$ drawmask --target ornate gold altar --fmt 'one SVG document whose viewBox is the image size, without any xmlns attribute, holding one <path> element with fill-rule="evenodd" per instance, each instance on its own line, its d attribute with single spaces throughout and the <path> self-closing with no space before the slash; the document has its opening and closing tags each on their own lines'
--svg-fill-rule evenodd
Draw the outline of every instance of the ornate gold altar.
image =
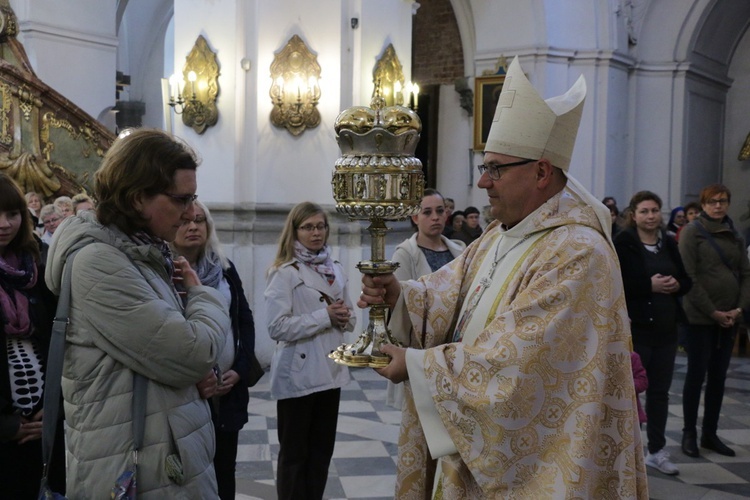
<svg viewBox="0 0 750 500">
<path fill-rule="evenodd" d="M 359 106 L 346 109 L 336 118 L 335 129 L 342 156 L 336 161 L 332 182 L 337 211 L 354 220 L 370 220 L 369 232 L 371 236 L 371 260 L 358 263 L 357 267 L 363 274 L 376 275 L 392 273 L 399 264 L 385 260 L 385 235 L 388 230 L 384 222 L 388 220 L 401 220 L 418 212 L 424 191 L 421 161 L 414 154 L 421 133 L 421 121 L 415 112 L 403 106 L 386 106 L 377 86 L 370 108 Z M 329 356 L 338 363 L 354 367 L 384 367 L 391 360 L 379 350 L 384 343 L 395 343 L 387 328 L 387 305 L 374 305 L 370 308 L 368 326 L 355 343 L 342 345 Z"/>
<path fill-rule="evenodd" d="M 34 191 L 47 201 L 61 195 L 71 195 L 81 192 L 90 191 L 93 172 L 98 168 L 101 159 L 114 139 L 114 135 L 92 117 L 40 80 L 33 71 L 23 47 L 17 39 L 17 20 L 7 0 L 0 0 L 0 169 L 16 180 L 25 192 Z"/>
</svg>

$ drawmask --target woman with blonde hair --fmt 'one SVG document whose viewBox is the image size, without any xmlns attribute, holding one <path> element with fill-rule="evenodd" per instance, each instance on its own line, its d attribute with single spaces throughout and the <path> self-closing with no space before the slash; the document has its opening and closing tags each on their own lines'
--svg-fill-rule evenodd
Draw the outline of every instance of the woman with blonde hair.
<svg viewBox="0 0 750 500">
<path fill-rule="evenodd" d="M 335 440 L 341 388 L 349 382 L 349 370 L 326 357 L 344 341 L 343 331 L 352 331 L 355 323 L 347 288 L 347 279 L 340 263 L 333 259 L 328 245 L 329 225 L 325 212 L 316 204 L 304 201 L 293 208 L 287 218 L 279 240 L 276 257 L 268 273 L 265 295 L 267 324 L 270 337 L 277 342 L 271 365 L 271 397 L 277 401 L 278 435 L 280 446 L 276 486 L 279 499 L 322 498 L 324 492 Z"/>
<path fill-rule="evenodd" d="M 90 196 L 84 193 L 80 193 L 73 196 L 72 201 L 73 213 L 77 215 L 80 211 L 87 210 L 93 210 L 95 207 L 94 201 L 92 200 Z"/>
<path fill-rule="evenodd" d="M 194 219 L 184 221 L 171 245 L 176 254 L 185 257 L 190 265 L 197 273 L 202 285 L 214 287 L 224 297 L 231 319 L 231 329 L 225 332 L 224 345 L 214 370 L 218 377 L 218 386 L 209 379 L 199 385 L 202 396 L 209 401 L 216 439 L 216 451 L 214 460 L 220 500 L 234 500 L 236 492 L 235 477 L 239 432 L 248 421 L 249 384 L 255 339 L 254 320 L 238 273 L 234 265 L 224 254 L 217 236 L 213 219 L 207 207 L 196 199 Z"/>
</svg>

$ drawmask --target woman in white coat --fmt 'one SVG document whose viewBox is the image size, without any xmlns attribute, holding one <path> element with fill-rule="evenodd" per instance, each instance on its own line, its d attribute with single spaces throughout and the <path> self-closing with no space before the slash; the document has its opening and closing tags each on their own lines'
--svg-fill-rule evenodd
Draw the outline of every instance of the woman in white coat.
<svg viewBox="0 0 750 500">
<path fill-rule="evenodd" d="M 349 382 L 348 369 L 329 360 L 328 354 L 344 342 L 343 331 L 353 331 L 355 319 L 352 313 L 342 266 L 331 258 L 331 250 L 327 244 L 329 229 L 327 218 L 320 206 L 304 201 L 294 207 L 289 214 L 280 238 L 276 258 L 268 273 L 265 297 L 269 336 L 277 342 L 271 365 L 271 395 L 277 402 L 278 436 L 280 445 L 277 474 L 277 491 L 279 500 L 304 498 L 319 499 L 323 496 L 335 440 L 341 387 Z"/>
<path fill-rule="evenodd" d="M 436 190 L 428 188 L 424 193 L 419 214 L 411 216 L 412 225 L 416 228 L 415 234 L 398 245 L 391 260 L 400 264 L 394 274 L 399 281 L 415 280 L 426 274 L 430 274 L 449 262 L 462 253 L 466 246 L 462 241 L 449 239 L 442 234 L 447 220 L 444 197 Z M 390 406 L 401 409 L 403 401 L 403 384 L 394 384 L 389 381 L 387 386 L 386 401 Z"/>
</svg>

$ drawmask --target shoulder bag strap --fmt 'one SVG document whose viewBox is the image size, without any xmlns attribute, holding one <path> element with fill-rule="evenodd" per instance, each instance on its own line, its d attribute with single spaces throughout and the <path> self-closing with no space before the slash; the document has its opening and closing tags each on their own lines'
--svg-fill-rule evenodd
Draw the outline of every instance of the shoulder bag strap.
<svg viewBox="0 0 750 500">
<path fill-rule="evenodd" d="M 42 437 L 42 446 L 44 470 L 43 475 L 47 477 L 48 469 L 52 454 L 52 448 L 54 443 L 61 400 L 61 382 L 64 357 L 66 332 L 69 320 L 72 266 L 73 260 L 80 248 L 69 255 L 65 264 L 58 303 L 52 329 L 49 350 L 47 354 L 45 373 L 45 383 L 43 399 L 43 407 L 44 411 Z"/>
<path fill-rule="evenodd" d="M 146 401 L 147 385 L 148 379 L 142 375 L 134 372 L 134 387 L 132 415 L 133 421 L 132 425 L 133 429 L 133 438 L 134 442 L 133 459 L 135 466 L 138 462 L 137 457 L 138 452 L 142 445 L 144 433 L 146 410 Z"/>
<path fill-rule="evenodd" d="M 706 239 L 711 245 L 717 253 L 723 263 L 730 271 L 737 280 L 740 281 L 739 275 L 734 270 L 725 254 L 722 250 L 718 245 L 713 237 L 707 230 L 700 221 L 696 219 L 695 223 L 697 228 Z"/>
<path fill-rule="evenodd" d="M 64 358 L 66 334 L 69 321 L 72 267 L 73 259 L 80 249 L 71 253 L 67 258 L 64 270 L 55 318 L 54 318 L 46 366 L 45 389 L 43 399 L 44 412 L 42 438 L 42 448 L 44 469 L 43 476 L 47 477 L 54 442 L 55 438 L 61 398 L 61 383 Z M 137 451 L 142 445 L 145 423 L 147 378 L 134 372 L 133 419 L 134 447 L 134 462 L 137 463 Z"/>
</svg>

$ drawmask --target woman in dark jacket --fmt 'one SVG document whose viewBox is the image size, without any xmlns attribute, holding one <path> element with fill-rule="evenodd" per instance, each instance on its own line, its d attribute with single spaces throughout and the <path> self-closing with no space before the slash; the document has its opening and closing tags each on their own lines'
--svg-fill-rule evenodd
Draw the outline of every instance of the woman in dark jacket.
<svg viewBox="0 0 750 500">
<path fill-rule="evenodd" d="M 727 456 L 734 456 L 735 452 L 721 441 L 717 434 L 719 416 L 723 399 L 725 381 L 738 325 L 742 318 L 742 313 L 750 308 L 750 267 L 744 241 L 734 228 L 732 221 L 727 215 L 732 193 L 724 185 L 715 184 L 706 187 L 701 191 L 700 200 L 702 211 L 698 217 L 680 232 L 679 247 L 685 266 L 694 283 L 692 290 L 685 296 L 684 305 L 688 321 L 687 346 L 688 368 L 683 389 L 683 410 L 684 422 L 682 444 L 683 453 L 691 457 L 698 457 L 697 434 L 697 417 L 703 382 L 707 375 L 704 403 L 704 413 L 700 446 Z"/>
<path fill-rule="evenodd" d="M 10 177 L 0 172 L 0 338 L 6 354 L 0 357 L 0 465 L 0 498 L 37 499 L 43 467 L 41 440 L 43 409 L 44 370 L 56 305 L 56 299 L 47 288 L 43 279 L 44 269 L 39 259 L 40 253 L 39 244 L 34 237 L 31 216 L 21 190 Z M 49 475 L 50 488 L 64 494 L 65 488 L 63 430 L 60 422 L 53 451 L 53 459 Z"/>
<path fill-rule="evenodd" d="M 615 247 L 620 261 L 628 312 L 630 318 L 634 349 L 639 355 L 648 377 L 648 388 L 646 392 L 646 403 L 648 448 L 647 465 L 669 475 L 679 474 L 679 470 L 669 459 L 669 454 L 663 449 L 666 443 L 665 430 L 668 413 L 669 389 L 671 385 L 677 346 L 677 321 L 684 321 L 684 315 L 678 297 L 685 294 L 692 285 L 682 262 L 676 242 L 662 230 L 661 201 L 658 195 L 648 191 L 640 191 L 633 196 L 629 206 L 633 215 L 631 225 L 620 232 L 615 239 Z"/>
<path fill-rule="evenodd" d="M 195 218 L 181 226 L 172 245 L 176 253 L 186 258 L 204 285 L 213 286 L 226 297 L 230 314 L 232 331 L 227 333 L 227 342 L 215 368 L 218 384 L 212 383 L 213 378 L 209 377 L 199 384 L 202 396 L 209 399 L 216 436 L 216 451 L 214 462 L 220 500 L 235 499 L 235 471 L 239 432 L 248 421 L 249 383 L 251 376 L 251 361 L 254 356 L 254 320 L 238 274 L 232 262 L 223 255 L 209 210 L 200 202 L 195 200 Z"/>
</svg>

